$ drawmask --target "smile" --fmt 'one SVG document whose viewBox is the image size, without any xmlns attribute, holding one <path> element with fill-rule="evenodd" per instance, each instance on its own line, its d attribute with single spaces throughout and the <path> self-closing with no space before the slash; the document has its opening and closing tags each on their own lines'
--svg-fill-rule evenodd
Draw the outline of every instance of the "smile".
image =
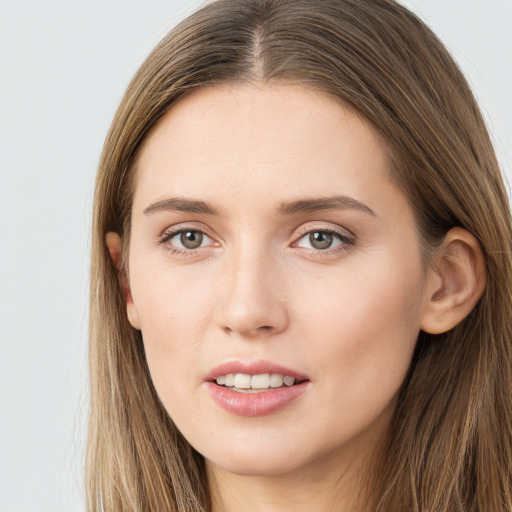
<svg viewBox="0 0 512 512">
<path fill-rule="evenodd" d="M 294 385 L 296 381 L 293 377 L 274 373 L 272 374 L 267 373 L 263 374 L 252 375 L 241 373 L 221 375 L 216 378 L 216 383 L 232 390 L 232 391 L 250 393 L 261 392 L 270 389 L 280 388 L 284 386 L 290 387 Z"/>
<path fill-rule="evenodd" d="M 218 406 L 232 414 L 240 416 L 262 416 L 275 413 L 288 406 L 306 392 L 312 383 L 309 377 L 284 366 L 268 361 L 229 361 L 218 366 L 206 375 L 204 385 L 209 395 Z"/>
</svg>

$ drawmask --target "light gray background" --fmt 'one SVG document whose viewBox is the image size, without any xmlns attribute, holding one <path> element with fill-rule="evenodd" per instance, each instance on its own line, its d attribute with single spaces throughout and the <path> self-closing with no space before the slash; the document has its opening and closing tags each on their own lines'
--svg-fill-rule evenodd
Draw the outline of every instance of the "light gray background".
<svg viewBox="0 0 512 512">
<path fill-rule="evenodd" d="M 89 230 L 94 176 L 103 140 L 116 107 L 132 74 L 152 47 L 179 20 L 203 2 L 196 0 L 73 0 L 0 0 L 0 512 L 64 512 L 83 511 L 82 470 L 87 410 L 86 353 L 88 285 Z M 403 0 L 436 31 L 452 51 L 473 86 L 489 124 L 502 165 L 509 178 L 512 174 L 512 0 Z"/>
</svg>

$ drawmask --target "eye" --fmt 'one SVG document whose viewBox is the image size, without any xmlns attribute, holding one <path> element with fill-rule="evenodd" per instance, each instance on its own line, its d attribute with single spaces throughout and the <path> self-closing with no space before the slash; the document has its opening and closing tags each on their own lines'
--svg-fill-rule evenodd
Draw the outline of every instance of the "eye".
<svg viewBox="0 0 512 512">
<path fill-rule="evenodd" d="M 314 230 L 309 230 L 300 237 L 294 245 L 307 249 L 312 249 L 316 251 L 325 251 L 354 245 L 355 241 L 353 237 L 347 235 L 333 230 L 325 229 L 318 229 Z"/>
<path fill-rule="evenodd" d="M 341 244 L 341 240 L 332 232 L 328 231 L 311 231 L 301 237 L 297 243 L 298 246 L 307 248 L 312 249 L 321 250 L 325 250 L 336 246 Z"/>
<path fill-rule="evenodd" d="M 339 239 L 336 239 L 333 233 L 324 231 L 316 231 L 310 233 L 302 238 L 307 240 L 310 247 L 320 250 L 324 250 L 330 248 L 335 244 L 338 245 L 341 243 Z"/>
<path fill-rule="evenodd" d="M 162 244 L 169 244 L 171 248 L 177 251 L 188 251 L 198 249 L 212 244 L 213 240 L 201 230 L 184 228 L 182 229 L 171 231 L 164 234 L 160 242 Z"/>
<path fill-rule="evenodd" d="M 205 238 L 207 238 L 202 232 L 196 231 L 189 230 L 183 231 L 179 234 L 179 242 L 184 248 L 191 249 L 195 249 L 201 246 Z M 178 238 L 177 234 L 176 236 L 172 238 Z"/>
</svg>

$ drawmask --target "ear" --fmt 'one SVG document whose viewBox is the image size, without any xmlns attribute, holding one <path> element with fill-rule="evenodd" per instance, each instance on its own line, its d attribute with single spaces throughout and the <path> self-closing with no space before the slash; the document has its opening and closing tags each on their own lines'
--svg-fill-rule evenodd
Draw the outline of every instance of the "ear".
<svg viewBox="0 0 512 512">
<path fill-rule="evenodd" d="M 477 239 L 469 232 L 461 228 L 453 228 L 447 233 L 439 251 L 436 255 L 428 284 L 427 299 L 422 318 L 421 329 L 429 334 L 438 334 L 448 331 L 458 324 L 473 310 L 484 291 L 486 284 L 486 267 L 483 252 Z"/>
<path fill-rule="evenodd" d="M 128 322 L 136 329 L 140 329 L 140 321 L 132 297 L 128 279 L 126 273 L 121 267 L 122 255 L 122 242 L 118 233 L 114 232 L 108 232 L 105 239 L 107 247 L 109 251 L 112 260 L 119 273 L 119 277 L 123 294 L 126 303 Z"/>
</svg>

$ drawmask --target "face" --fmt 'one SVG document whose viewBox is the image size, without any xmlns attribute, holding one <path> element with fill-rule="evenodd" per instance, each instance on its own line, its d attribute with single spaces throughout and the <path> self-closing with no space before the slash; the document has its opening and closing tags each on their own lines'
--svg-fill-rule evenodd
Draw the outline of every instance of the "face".
<svg viewBox="0 0 512 512">
<path fill-rule="evenodd" d="M 392 182 L 386 148 L 374 130 L 352 110 L 326 95 L 300 86 L 282 85 L 266 86 L 225 85 L 198 90 L 173 107 L 145 140 L 137 170 L 129 251 L 129 320 L 142 332 L 147 359 L 156 390 L 173 421 L 195 449 L 205 456 L 210 466 L 239 474 L 274 475 L 314 468 L 361 456 L 387 429 L 398 392 L 406 374 L 421 325 L 427 275 L 411 208 L 401 191 Z"/>
</svg>

